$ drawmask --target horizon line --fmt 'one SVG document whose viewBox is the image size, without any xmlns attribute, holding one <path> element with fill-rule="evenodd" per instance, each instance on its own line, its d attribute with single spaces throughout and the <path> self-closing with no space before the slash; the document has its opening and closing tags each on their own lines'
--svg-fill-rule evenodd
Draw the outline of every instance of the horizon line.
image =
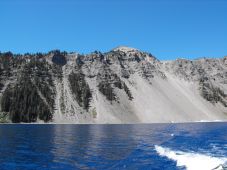
<svg viewBox="0 0 227 170">
<path fill-rule="evenodd" d="M 186 57 L 184 56 L 174 57 L 174 59 L 170 59 L 164 60 L 166 59 L 160 59 L 155 55 L 154 55 L 150 52 L 145 50 L 141 50 L 137 48 L 126 46 L 119 45 L 114 48 L 111 48 L 111 49 L 107 51 L 99 50 L 94 50 L 90 52 L 87 52 L 87 53 L 69 50 L 64 50 L 59 48 L 55 48 L 48 50 L 40 51 L 26 52 L 14 52 L 13 50 L 9 50 L 1 51 L 1 48 L 0 50 L 0 54 L 11 53 L 14 55 L 21 55 L 23 56 L 27 54 L 28 55 L 35 55 L 40 53 L 41 54 L 45 54 L 43 55 L 56 51 L 58 51 L 62 53 L 66 52 L 68 54 L 73 54 L 88 55 L 96 52 L 100 52 L 104 54 L 112 51 L 117 48 L 122 47 L 130 48 L 140 51 L 138 52 L 142 52 L 150 54 L 154 57 L 160 60 L 161 61 L 168 61 L 180 59 L 192 60 L 205 59 L 210 59 L 223 58 L 227 57 L 227 54 L 222 56 L 200 56 L 193 58 Z"/>
</svg>

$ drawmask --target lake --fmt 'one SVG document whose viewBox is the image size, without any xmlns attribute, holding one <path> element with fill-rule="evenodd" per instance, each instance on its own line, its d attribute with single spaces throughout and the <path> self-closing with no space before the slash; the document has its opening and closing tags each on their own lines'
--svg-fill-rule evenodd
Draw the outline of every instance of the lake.
<svg viewBox="0 0 227 170">
<path fill-rule="evenodd" d="M 70 125 L 46 124 L 42 125 L 36 124 L 4 124 L 0 125 L 0 170 L 64 170 L 87 169 L 155 169 L 167 169 L 171 170 L 180 169 L 200 169 L 204 170 L 214 168 L 227 161 L 227 123 L 199 123 L 165 124 L 109 125 Z"/>
</svg>

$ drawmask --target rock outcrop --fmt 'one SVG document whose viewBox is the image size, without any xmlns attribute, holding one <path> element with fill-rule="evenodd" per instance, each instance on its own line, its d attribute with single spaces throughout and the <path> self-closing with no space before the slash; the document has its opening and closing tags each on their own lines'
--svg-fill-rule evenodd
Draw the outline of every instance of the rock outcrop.
<svg viewBox="0 0 227 170">
<path fill-rule="evenodd" d="M 136 123 L 169 122 L 210 121 L 223 120 L 227 120 L 227 57 L 214 59 L 203 58 L 194 60 L 179 59 L 172 61 L 160 61 L 150 54 L 133 48 L 125 47 L 118 47 L 106 53 L 96 52 L 86 55 L 82 55 L 74 53 L 61 52 L 57 50 L 44 54 L 39 53 L 35 54 L 16 55 L 11 53 L 0 53 L 0 122 L 45 122 L 68 123 Z"/>
</svg>

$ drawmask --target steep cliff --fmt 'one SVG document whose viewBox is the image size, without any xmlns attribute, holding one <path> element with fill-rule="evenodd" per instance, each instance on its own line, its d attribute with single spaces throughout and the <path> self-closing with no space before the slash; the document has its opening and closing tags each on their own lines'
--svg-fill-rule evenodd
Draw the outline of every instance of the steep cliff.
<svg viewBox="0 0 227 170">
<path fill-rule="evenodd" d="M 39 53 L 35 54 L 15 55 L 11 53 L 0 53 L 0 121 L 19 122 L 44 122 L 67 123 L 139 123 L 162 122 L 178 122 L 227 120 L 227 57 L 214 59 L 205 58 L 194 60 L 179 59 L 172 61 L 160 61 L 150 54 L 133 48 L 125 47 L 118 47 L 106 53 L 96 52 L 86 55 L 82 55 L 74 53 L 61 52 L 57 50 L 44 54 Z"/>
</svg>

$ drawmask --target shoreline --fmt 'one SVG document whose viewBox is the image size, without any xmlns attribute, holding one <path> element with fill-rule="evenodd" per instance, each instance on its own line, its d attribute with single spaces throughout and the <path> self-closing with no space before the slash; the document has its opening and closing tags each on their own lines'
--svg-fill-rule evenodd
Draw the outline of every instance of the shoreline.
<svg viewBox="0 0 227 170">
<path fill-rule="evenodd" d="M 186 124 L 203 123 L 227 123 L 227 120 L 219 120 L 209 121 L 202 120 L 200 121 L 196 121 L 180 122 L 159 122 L 143 123 L 56 123 L 52 122 L 48 123 L 0 123 L 0 125 L 143 125 L 160 124 Z"/>
</svg>

